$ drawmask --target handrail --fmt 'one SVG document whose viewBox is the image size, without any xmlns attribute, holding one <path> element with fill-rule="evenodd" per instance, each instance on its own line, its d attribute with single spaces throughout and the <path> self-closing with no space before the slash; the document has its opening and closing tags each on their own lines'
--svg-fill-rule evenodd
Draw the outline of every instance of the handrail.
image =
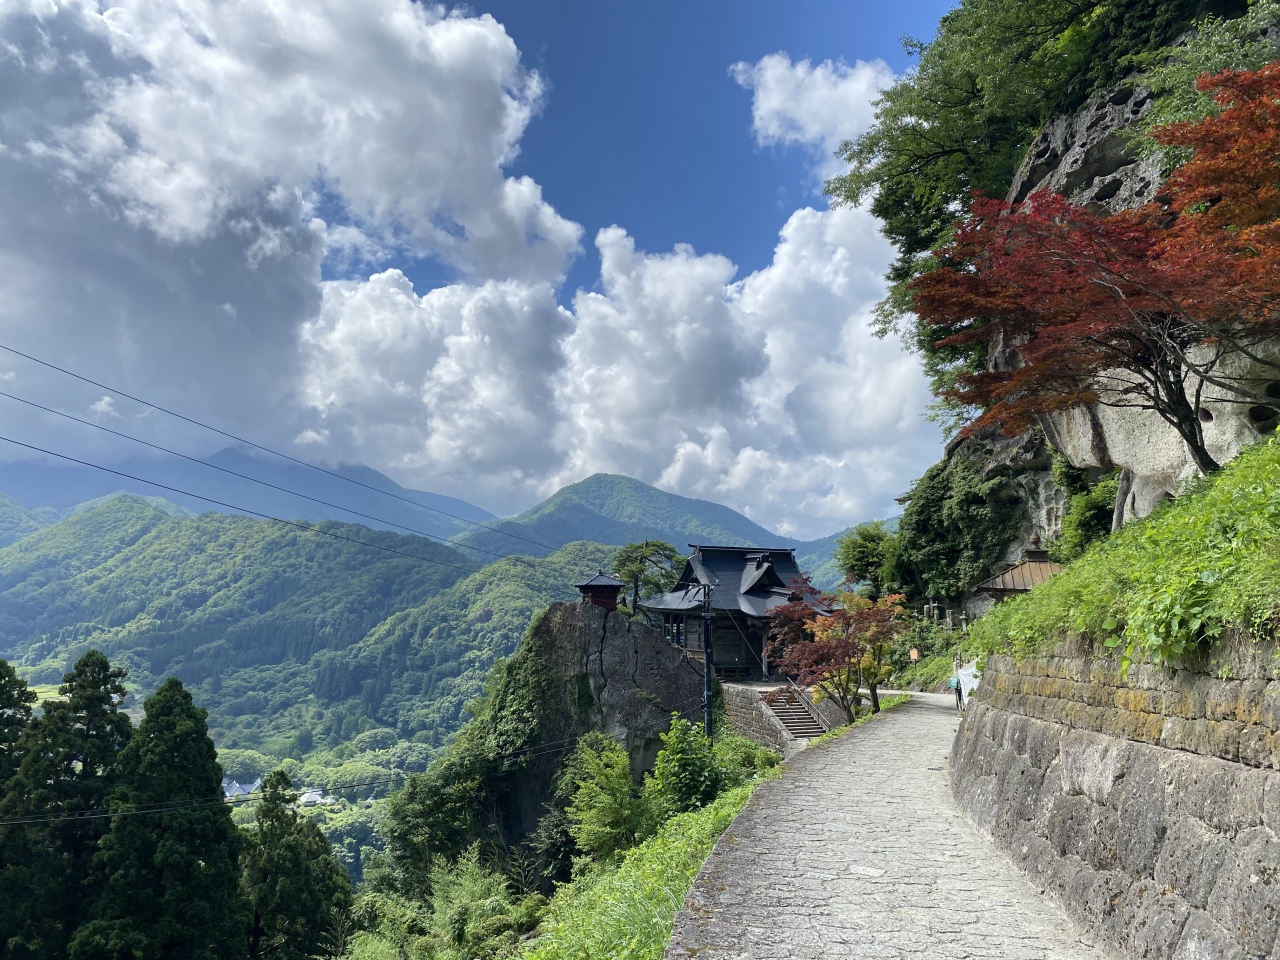
<svg viewBox="0 0 1280 960">
<path fill-rule="evenodd" d="M 828 720 L 817 709 L 810 699 L 806 691 L 798 685 L 791 677 L 787 675 L 787 681 L 804 708 L 825 732 L 830 732 L 832 727 Z"/>
</svg>

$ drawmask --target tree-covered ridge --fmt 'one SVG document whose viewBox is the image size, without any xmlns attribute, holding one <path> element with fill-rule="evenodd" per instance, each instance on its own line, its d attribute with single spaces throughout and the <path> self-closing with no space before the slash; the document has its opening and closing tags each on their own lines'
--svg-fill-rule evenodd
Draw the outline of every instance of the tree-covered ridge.
<svg viewBox="0 0 1280 960">
<path fill-rule="evenodd" d="M 210 513 L 191 519 L 173 516 L 135 497 L 120 495 L 44 529 L 0 551 L 0 650 L 33 682 L 54 682 L 91 646 L 129 671 L 131 688 L 150 693 L 169 675 L 179 676 L 209 710 L 210 732 L 249 780 L 268 769 L 273 758 L 310 759 L 307 782 L 385 778 L 388 770 L 420 768 L 457 727 L 493 661 L 512 652 L 536 609 L 575 595 L 572 582 L 612 562 L 611 548 L 575 543 L 537 560 L 511 557 L 482 569 L 453 550 L 424 539 L 328 522 L 318 525 L 326 531 L 385 548 L 380 550 L 277 523 Z M 383 730 L 388 740 L 357 750 L 350 741 L 370 730 Z"/>
<path fill-rule="evenodd" d="M 47 525 L 45 520 L 10 497 L 0 493 L 0 546 L 6 546 L 35 532 Z"/>
<path fill-rule="evenodd" d="M 523 540 L 475 528 L 458 542 L 504 553 L 538 553 L 546 550 L 529 540 L 556 547 L 578 539 L 619 545 L 646 540 L 665 540 L 683 551 L 690 542 L 735 545 L 790 546 L 800 542 L 777 535 L 730 508 L 714 502 L 675 495 L 629 477 L 606 474 L 596 474 L 564 488 L 518 516 L 491 526 L 528 540 Z"/>
</svg>

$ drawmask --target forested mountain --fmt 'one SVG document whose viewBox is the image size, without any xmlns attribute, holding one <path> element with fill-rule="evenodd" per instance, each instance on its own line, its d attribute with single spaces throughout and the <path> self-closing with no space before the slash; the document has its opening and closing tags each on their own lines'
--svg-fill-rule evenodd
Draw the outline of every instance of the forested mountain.
<svg viewBox="0 0 1280 960">
<path fill-rule="evenodd" d="M 46 526 L 49 521 L 28 509 L 10 497 L 0 493 L 0 546 L 6 546 Z"/>
<path fill-rule="evenodd" d="M 731 508 L 709 501 L 678 496 L 626 476 L 598 474 L 566 487 L 518 516 L 503 520 L 467 501 L 403 487 L 369 467 L 348 465 L 335 468 L 336 478 L 296 464 L 268 459 L 243 450 L 225 449 L 205 461 L 230 473 L 176 458 L 138 459 L 115 465 L 119 471 L 281 519 L 334 520 L 402 533 L 415 532 L 456 543 L 470 560 L 481 565 L 511 554 L 543 555 L 570 542 L 581 541 L 619 545 L 650 539 L 666 540 L 684 551 L 691 542 L 794 547 L 804 569 L 812 571 L 818 584 L 829 587 L 840 579 L 831 561 L 838 532 L 810 542 L 777 535 Z M 64 517 L 85 503 L 122 490 L 144 496 L 157 496 L 198 513 L 211 510 L 234 513 L 229 508 L 89 468 L 19 460 L 0 467 L 0 547 Z M 234 474 L 275 485 L 280 491 Z M 340 478 L 356 479 L 363 487 Z"/>
<path fill-rule="evenodd" d="M 686 552 L 690 543 L 782 547 L 795 548 L 802 569 L 811 572 L 819 586 L 831 587 L 841 578 L 832 561 L 836 540 L 845 530 L 814 541 L 801 541 L 772 532 L 729 507 L 709 501 L 672 494 L 627 476 L 596 474 L 559 491 L 516 517 L 488 524 L 489 529 L 474 527 L 456 540 L 460 545 L 478 547 L 497 553 L 545 553 L 549 549 L 580 539 L 619 546 L 649 539 L 663 540 Z M 473 553 L 473 559 L 483 560 L 485 554 Z"/>
<path fill-rule="evenodd" d="M 222 747 L 248 749 L 300 760 L 349 742 L 364 730 L 387 728 L 386 749 L 399 739 L 420 745 L 419 762 L 453 731 L 493 660 L 512 651 L 535 609 L 574 596 L 573 580 L 611 561 L 611 549 L 574 543 L 536 561 L 512 556 L 483 569 L 447 547 L 419 538 L 329 522 L 318 525 L 332 537 L 272 522 L 208 513 L 191 519 L 171 514 L 139 498 L 123 494 L 66 518 L 0 551 L 0 653 L 35 683 L 54 683 L 84 651 L 96 647 L 129 672 L 129 687 L 149 693 L 169 674 L 180 677 L 210 714 L 210 731 Z"/>
<path fill-rule="evenodd" d="M 649 539 L 664 540 L 685 551 L 690 542 L 739 545 L 790 546 L 798 542 L 775 534 L 730 508 L 713 502 L 674 495 L 627 476 L 597 474 L 568 486 L 518 516 L 491 525 L 495 530 L 473 529 L 460 538 L 461 543 L 503 553 L 546 552 L 547 548 L 582 539 L 619 545 Z"/>
<path fill-rule="evenodd" d="M 628 478 L 598 474 L 562 491 L 502 526 L 516 537 L 472 529 L 453 547 L 419 537 L 324 519 L 316 526 L 325 533 L 237 514 L 193 511 L 164 499 L 119 492 L 75 506 L 28 508 L 6 496 L 0 503 L 0 607 L 0 653 L 34 683 L 55 684 L 78 657 L 96 647 L 129 672 L 130 689 L 149 694 L 170 674 L 179 677 L 210 712 L 209 729 L 236 771 L 255 774 L 275 757 L 307 762 L 312 780 L 345 763 L 395 769 L 418 767 L 454 732 L 493 660 L 512 652 L 535 612 L 555 600 L 574 598 L 573 581 L 611 564 L 615 546 L 640 540 L 794 546 L 824 587 L 840 578 L 830 561 L 836 535 L 808 544 L 778 536 L 723 505 L 673 495 Z M 248 456 L 226 451 L 215 459 L 247 472 Z M 395 501 L 369 493 L 371 513 Z M 368 751 L 351 746 L 370 730 L 383 731 L 367 742 Z M 45 500 L 57 504 L 57 489 L 79 489 L 51 484 Z M 0 483 L 13 482 L 12 464 L 0 473 Z M 369 482 L 392 483 L 370 470 Z"/>
</svg>

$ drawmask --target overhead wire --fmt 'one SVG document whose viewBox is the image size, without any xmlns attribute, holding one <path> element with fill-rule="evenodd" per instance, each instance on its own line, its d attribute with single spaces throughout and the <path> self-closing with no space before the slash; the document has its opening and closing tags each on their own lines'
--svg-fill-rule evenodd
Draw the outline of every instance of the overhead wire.
<svg viewBox="0 0 1280 960">
<path fill-rule="evenodd" d="M 47 406 L 1 390 L 1 396 L 40 410 L 142 445 L 205 467 L 319 504 L 343 511 L 352 515 L 394 527 L 442 544 L 487 554 L 501 559 L 511 555 L 503 554 L 466 544 L 460 544 L 453 540 L 423 531 L 413 527 L 368 514 L 275 484 L 171 449 Z"/>
<path fill-rule="evenodd" d="M 40 453 L 105 472 L 246 514 L 331 538 L 363 546 L 426 563 L 458 570 L 470 575 L 478 571 L 474 568 L 425 557 L 351 537 L 341 535 L 306 522 L 286 520 L 272 515 L 151 480 L 45 448 L 0 435 L 0 440 Z M 490 575 L 491 579 L 522 583 L 514 577 Z"/>
<path fill-rule="evenodd" d="M 335 472 L 205 423 L 196 419 L 117 388 L 85 376 L 7 345 L 0 342 L 0 349 L 83 382 L 118 395 L 224 437 L 306 468 L 453 519 L 495 533 L 551 550 L 558 549 L 548 544 L 496 527 L 462 517 L 372 485 L 343 474 Z"/>
</svg>

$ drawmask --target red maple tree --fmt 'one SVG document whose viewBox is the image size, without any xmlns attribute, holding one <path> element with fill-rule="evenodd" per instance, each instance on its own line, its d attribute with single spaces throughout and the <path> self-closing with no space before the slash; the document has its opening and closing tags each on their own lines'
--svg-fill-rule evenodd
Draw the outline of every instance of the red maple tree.
<svg viewBox="0 0 1280 960">
<path fill-rule="evenodd" d="M 1213 91 L 1221 112 L 1200 122 L 1171 125 L 1156 133 L 1161 142 L 1193 148 L 1193 159 L 1176 171 L 1153 204 L 1101 218 L 1055 194 L 1035 193 L 1019 209 L 979 196 L 947 246 L 936 252 L 942 267 L 912 282 L 913 309 L 943 334 L 939 346 L 961 346 L 984 341 L 1005 357 L 986 371 L 962 376 L 950 396 L 986 411 L 966 428 L 968 433 L 994 423 L 1010 434 L 1026 429 L 1042 414 L 1090 404 L 1152 410 L 1180 433 L 1202 473 L 1219 468 L 1207 449 L 1202 428 L 1203 401 L 1271 405 L 1262 380 L 1241 382 L 1230 375 L 1234 360 L 1280 369 L 1264 347 L 1280 333 L 1280 89 L 1280 61 L 1259 70 L 1201 78 L 1201 88 Z"/>
<path fill-rule="evenodd" d="M 878 686 L 885 678 L 888 645 L 907 627 L 902 595 L 891 595 L 873 601 L 851 590 L 821 597 L 821 610 L 810 606 L 807 616 L 797 609 L 795 622 L 782 626 L 775 624 L 771 649 L 777 670 L 794 678 L 801 685 L 814 687 L 840 707 L 850 723 L 854 720 L 862 698 L 861 688 L 866 685 L 874 713 L 879 711 Z M 792 635 L 797 623 L 803 628 L 803 638 Z"/>
</svg>

